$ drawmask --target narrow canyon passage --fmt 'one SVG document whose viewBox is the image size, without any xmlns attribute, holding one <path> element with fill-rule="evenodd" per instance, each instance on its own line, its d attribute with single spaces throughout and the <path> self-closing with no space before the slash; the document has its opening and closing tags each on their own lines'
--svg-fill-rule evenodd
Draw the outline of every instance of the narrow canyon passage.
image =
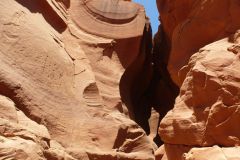
<svg viewBox="0 0 240 160">
<path fill-rule="evenodd" d="M 151 30 L 149 27 L 149 31 L 145 31 L 142 42 L 141 53 L 146 57 L 141 68 L 139 68 L 138 73 L 132 80 L 134 82 L 128 87 L 128 91 L 122 92 L 121 87 L 124 88 L 125 82 L 129 80 L 128 76 L 132 77 L 134 68 L 141 60 L 137 59 L 133 66 L 127 69 L 124 75 L 120 84 L 120 88 L 121 93 L 124 104 L 125 103 L 130 105 L 126 105 L 132 113 L 131 117 L 143 128 L 148 135 L 150 134 L 149 120 L 151 116 L 152 109 L 159 113 L 159 123 L 168 111 L 172 109 L 176 98 L 179 92 L 177 87 L 172 81 L 168 72 L 167 67 L 168 58 L 169 52 L 164 35 L 161 30 L 161 26 L 158 32 L 155 36 L 153 40 L 154 44 L 152 44 L 152 39 Z M 157 133 L 154 141 L 157 145 L 161 145 L 162 143 Z M 160 123 L 152 124 L 153 125 L 157 125 Z"/>
<path fill-rule="evenodd" d="M 240 160 L 240 130 L 239 126 L 240 116 L 240 6 L 239 0 L 199 0 L 195 1 L 183 0 L 9 0 L 0 2 L 0 159 L 33 160 L 209 160 Z M 133 2 L 141 2 L 142 5 Z M 153 14 L 154 22 L 150 14 Z"/>
<path fill-rule="evenodd" d="M 179 88 L 174 84 L 167 69 L 168 62 L 170 51 L 170 47 L 167 42 L 167 38 L 165 34 L 161 25 L 158 28 L 157 33 L 153 33 L 151 23 L 149 19 L 145 27 L 141 44 L 140 51 L 141 54 L 135 61 L 125 72 L 121 80 L 120 85 L 120 90 L 123 102 L 126 104 L 130 112 L 130 117 L 142 127 L 149 136 L 151 134 L 150 128 L 156 128 L 157 130 L 151 131 L 156 134 L 154 140 L 155 143 L 159 146 L 163 144 L 158 134 L 158 129 L 159 124 L 161 120 L 166 114 L 170 110 L 172 109 L 176 98 L 179 92 Z M 153 124 L 149 124 L 149 121 L 153 110 L 159 114 L 152 115 L 153 116 L 159 115 L 158 118 L 159 120 Z M 155 21 L 153 25 L 159 25 Z M 152 3 L 156 6 L 158 4 L 151 2 Z M 152 8 L 147 7 L 148 10 Z M 141 2 L 140 0 L 135 2 Z"/>
</svg>

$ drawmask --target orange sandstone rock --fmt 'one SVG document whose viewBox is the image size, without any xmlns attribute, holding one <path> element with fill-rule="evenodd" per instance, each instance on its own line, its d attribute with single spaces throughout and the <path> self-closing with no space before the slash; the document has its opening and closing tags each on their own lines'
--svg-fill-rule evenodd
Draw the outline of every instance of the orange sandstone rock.
<svg viewBox="0 0 240 160">
<path fill-rule="evenodd" d="M 238 125 L 240 116 L 239 112 L 240 94 L 240 85 L 239 81 L 240 77 L 240 73 L 238 69 L 240 67 L 239 58 L 239 52 L 236 51 L 239 44 L 230 42 L 228 38 L 226 38 L 206 46 L 192 56 L 188 64 L 180 70 L 180 77 L 186 77 L 183 81 L 180 92 L 175 104 L 174 109 L 169 112 L 161 122 L 159 133 L 164 142 L 170 144 L 174 144 L 190 146 L 212 146 L 216 144 L 227 147 L 232 147 L 240 144 L 240 131 Z"/>
<path fill-rule="evenodd" d="M 39 0 L 35 1 L 25 0 L 10 0 L 6 2 L 0 1 L 0 67 L 0 93 L 4 98 L 0 98 L 0 117 L 1 129 L 0 152 L 7 150 L 4 154 L 0 153 L 0 158 L 10 157 L 14 159 L 63 159 L 67 160 L 80 159 L 125 159 L 150 160 L 154 159 L 152 143 L 142 129 L 134 122 L 128 118 L 129 111 L 121 100 L 119 84 L 125 70 L 140 58 L 143 62 L 146 57 L 145 52 L 140 53 L 140 44 L 142 40 L 145 23 L 145 14 L 142 7 L 131 2 L 121 1 L 99 3 L 98 1 L 71 1 L 66 0 L 58 1 Z M 105 18 L 82 23 L 82 18 L 90 18 L 95 15 Z M 18 129 L 19 125 L 27 126 L 27 129 Z M 116 5 L 120 6 L 118 10 L 113 9 Z M 113 14 L 104 14 L 110 10 Z M 83 17 L 82 12 L 88 12 Z M 18 151 L 13 156 L 13 150 Z M 113 31 L 108 29 L 113 26 Z"/>
<path fill-rule="evenodd" d="M 168 37 L 169 42 L 171 46 L 171 51 L 168 64 L 168 68 L 172 78 L 177 85 L 181 86 L 181 81 L 178 76 L 178 73 L 181 68 L 188 63 L 190 57 L 202 47 L 217 40 L 219 40 L 234 33 L 238 29 L 240 28 L 240 23 L 239 19 L 240 11 L 240 6 L 238 0 L 225 0 L 221 1 L 215 0 L 200 0 L 196 1 L 184 0 L 157 0 L 158 7 L 160 12 L 160 18 L 165 32 Z"/>
</svg>

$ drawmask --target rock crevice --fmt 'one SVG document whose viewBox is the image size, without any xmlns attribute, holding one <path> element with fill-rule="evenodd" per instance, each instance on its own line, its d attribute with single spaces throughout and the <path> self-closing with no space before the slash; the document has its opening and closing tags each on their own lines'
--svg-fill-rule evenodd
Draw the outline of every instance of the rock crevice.
<svg viewBox="0 0 240 160">
<path fill-rule="evenodd" d="M 200 160 L 239 159 L 240 132 L 239 127 L 240 82 L 239 63 L 240 23 L 239 19 L 240 7 L 238 0 L 199 0 L 195 1 L 185 0 L 157 0 L 161 24 L 156 35 L 152 36 L 151 26 L 142 6 L 128 0 L 9 0 L 0 2 L 0 153 L 0 159 L 12 159 L 25 160 L 29 159 L 50 160 L 159 160 L 189 160 L 193 159 Z M 161 146 L 157 151 L 157 145 Z"/>
</svg>

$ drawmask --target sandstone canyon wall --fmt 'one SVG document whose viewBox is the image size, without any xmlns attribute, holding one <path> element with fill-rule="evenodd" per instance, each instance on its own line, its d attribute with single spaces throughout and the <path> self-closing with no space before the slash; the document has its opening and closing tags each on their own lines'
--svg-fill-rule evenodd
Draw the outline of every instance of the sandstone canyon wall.
<svg viewBox="0 0 240 160">
<path fill-rule="evenodd" d="M 143 130 L 133 121 L 128 116 L 134 117 L 131 106 L 133 106 L 131 88 L 134 81 L 141 76 L 149 77 L 139 81 L 139 86 L 136 90 L 139 94 L 138 98 L 148 84 L 151 76 L 150 61 L 150 53 L 147 48 L 151 48 L 151 33 L 150 26 L 145 17 L 144 7 L 129 1 L 94 0 L 90 1 L 82 0 L 9 0 L 0 2 L 0 31 L 1 35 L 0 42 L 0 122 L 0 159 L 38 160 L 71 160 L 75 159 L 82 160 L 106 160 L 125 159 L 150 160 L 154 159 L 154 146 Z M 121 94 L 125 94 L 124 103 L 121 99 Z M 148 43 L 150 38 L 150 46 Z"/>
<path fill-rule="evenodd" d="M 240 119 L 239 109 L 240 105 L 240 4 L 239 0 L 156 0 L 159 11 L 161 24 L 157 34 L 152 38 L 151 26 L 142 6 L 129 0 L 8 0 L 0 2 L 0 143 L 0 159 L 33 160 L 180 160 L 240 160 L 240 128 L 238 123 Z"/>
<path fill-rule="evenodd" d="M 171 78 L 180 89 L 180 92 L 175 101 L 174 107 L 164 118 L 160 124 L 159 133 L 165 144 L 163 148 L 159 151 L 159 157 L 164 157 L 161 159 L 175 160 L 179 160 L 183 159 L 188 160 L 221 160 L 240 159 L 240 150 L 239 145 L 240 133 L 240 129 L 238 124 L 240 119 L 239 109 L 240 105 L 240 86 L 239 35 L 240 21 L 239 17 L 240 13 L 240 1 L 234 0 L 224 0 L 220 1 L 214 0 L 199 0 L 195 1 L 187 0 L 182 1 L 178 0 L 158 0 L 157 3 L 164 32 L 166 36 L 164 41 L 170 48 L 169 50 L 168 69 Z"/>
</svg>

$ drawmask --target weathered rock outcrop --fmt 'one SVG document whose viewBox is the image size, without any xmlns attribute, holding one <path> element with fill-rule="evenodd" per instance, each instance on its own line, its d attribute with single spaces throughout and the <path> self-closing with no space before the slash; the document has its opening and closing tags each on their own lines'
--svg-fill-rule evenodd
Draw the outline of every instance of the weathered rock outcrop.
<svg viewBox="0 0 240 160">
<path fill-rule="evenodd" d="M 240 134 L 238 125 L 239 119 L 240 90 L 239 85 L 240 87 L 239 79 L 240 73 L 238 69 L 240 64 L 239 57 L 239 44 L 230 43 L 227 38 L 209 45 L 203 48 L 197 53 L 192 56 L 188 65 L 180 73 L 181 76 L 186 77 L 181 87 L 179 95 L 177 99 L 173 110 L 168 113 L 161 123 L 159 132 L 164 142 L 168 144 L 181 145 L 185 145 L 190 147 L 195 146 L 211 146 L 216 145 L 228 147 L 239 145 Z"/>
<path fill-rule="evenodd" d="M 238 125 L 240 114 L 239 115 L 240 99 L 240 74 L 239 70 L 240 66 L 239 55 L 239 36 L 240 20 L 237 18 L 240 14 L 240 2 L 234 0 L 214 1 L 181 1 L 176 0 L 172 1 L 162 0 L 157 0 L 158 6 L 161 16 L 161 20 L 164 32 L 167 36 L 165 40 L 170 49 L 169 54 L 168 69 L 173 80 L 180 88 L 180 93 L 176 99 L 174 107 L 164 118 L 160 123 L 159 134 L 164 142 L 165 154 L 162 159 L 174 160 L 207 159 L 239 159 L 239 148 L 234 146 L 239 146 L 240 132 Z"/>
<path fill-rule="evenodd" d="M 234 33 L 240 27 L 240 23 L 239 19 L 240 11 L 239 0 L 224 0 L 220 1 L 216 0 L 199 0 L 195 1 L 183 0 L 157 0 L 158 8 L 161 16 L 160 18 L 165 32 L 168 38 L 168 42 L 171 46 L 171 51 L 169 59 L 168 68 L 172 78 L 176 84 L 181 85 L 181 81 L 180 81 L 178 76 L 178 72 L 182 67 L 188 63 L 190 57 L 202 47 L 210 43 L 221 39 Z"/>
<path fill-rule="evenodd" d="M 143 6 L 127 1 L 106 1 L 66 0 L 59 1 L 51 0 L 10 0 L 0 2 L 0 67 L 0 91 L 1 97 L 0 128 L 0 159 L 8 157 L 19 160 L 32 159 L 64 159 L 69 160 L 76 159 L 93 160 L 101 159 L 113 160 L 118 159 L 139 160 L 154 159 L 152 142 L 148 138 L 144 131 L 134 122 L 128 118 L 130 111 L 121 100 L 120 91 L 124 93 L 124 89 L 129 90 L 131 86 L 125 83 L 119 88 L 122 77 L 131 84 L 144 69 L 144 65 L 149 66 L 148 53 L 140 45 L 145 43 L 143 33 L 148 34 Z M 145 86 L 138 88 L 138 92 L 143 92 Z M 150 81 L 146 79 L 145 85 Z M 146 76 L 146 72 L 141 76 Z"/>
<path fill-rule="evenodd" d="M 239 147 L 221 148 L 217 146 L 213 146 L 215 147 L 197 148 L 195 148 L 191 150 L 190 151 L 188 154 L 185 154 L 183 159 L 186 160 L 193 160 L 191 159 L 198 160 L 236 160 L 240 159 L 240 149 Z"/>
<path fill-rule="evenodd" d="M 186 77 L 180 90 L 180 94 L 176 101 L 174 109 L 167 115 L 162 123 L 160 132 L 165 142 L 169 143 L 174 142 L 174 144 L 181 144 L 201 146 L 210 146 L 216 144 L 223 146 L 232 146 L 239 145 L 240 131 L 237 126 L 239 114 L 238 111 L 240 100 L 240 90 L 239 85 L 240 73 L 238 69 L 240 66 L 239 57 L 238 53 L 233 53 L 236 51 L 239 44 L 228 43 L 228 39 L 223 39 L 207 46 L 203 48 L 197 53 L 192 56 L 189 63 L 180 74 L 182 77 Z"/>
<path fill-rule="evenodd" d="M 9 0 L 0 2 L 0 145 L 0 159 L 35 160 L 163 160 L 221 160 L 240 159 L 240 130 L 238 123 L 240 119 L 240 19 L 240 2 L 236 0 L 157 0 L 161 23 L 158 32 L 152 40 L 151 26 L 142 6 L 129 0 Z M 157 151 L 152 139 L 159 145 L 164 143 Z M 161 137 L 155 137 L 157 129 Z"/>
</svg>

